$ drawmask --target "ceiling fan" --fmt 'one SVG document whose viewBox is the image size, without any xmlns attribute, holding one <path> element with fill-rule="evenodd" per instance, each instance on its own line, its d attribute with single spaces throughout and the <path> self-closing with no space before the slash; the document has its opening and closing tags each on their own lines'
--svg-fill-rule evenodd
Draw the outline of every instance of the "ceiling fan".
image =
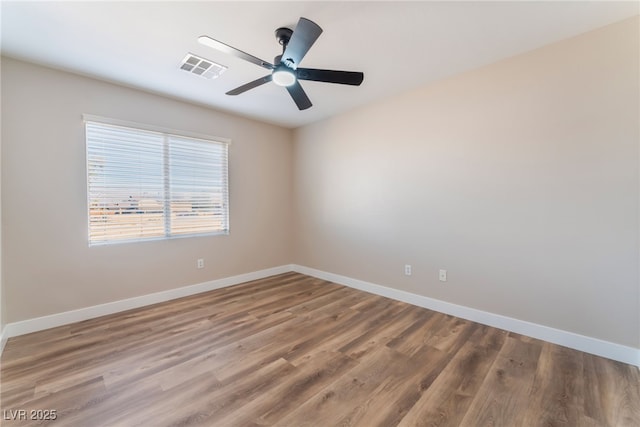
<svg viewBox="0 0 640 427">
<path fill-rule="evenodd" d="M 301 61 L 322 32 L 321 28 L 315 23 L 301 16 L 294 31 L 288 28 L 278 28 L 275 32 L 276 39 L 283 48 L 283 53 L 275 57 L 273 64 L 253 56 L 226 44 L 206 36 L 199 37 L 198 41 L 202 44 L 245 60 L 272 71 L 270 74 L 236 88 L 226 93 L 228 95 L 237 95 L 272 81 L 277 85 L 285 87 L 300 110 L 308 109 L 312 104 L 298 80 L 306 80 L 359 86 L 362 82 L 365 75 L 361 72 L 341 71 L 304 68 L 298 67 Z"/>
</svg>

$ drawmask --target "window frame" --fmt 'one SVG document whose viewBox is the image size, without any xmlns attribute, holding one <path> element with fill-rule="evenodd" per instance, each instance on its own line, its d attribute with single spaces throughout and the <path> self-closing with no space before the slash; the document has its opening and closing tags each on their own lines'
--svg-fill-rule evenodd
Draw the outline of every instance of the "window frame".
<svg viewBox="0 0 640 427">
<path fill-rule="evenodd" d="M 85 153 L 86 183 L 87 240 L 89 247 L 128 243 L 144 242 L 195 237 L 226 235 L 230 234 L 229 179 L 229 147 L 231 139 L 203 134 L 122 120 L 108 118 L 87 114 L 82 114 L 83 122 Z M 164 234 L 159 236 L 139 237 L 119 239 L 102 239 L 92 242 L 91 213 L 91 192 L 89 176 L 90 171 L 89 162 L 89 135 L 86 128 L 88 123 L 126 128 L 132 131 L 150 132 L 162 135 L 162 149 L 164 153 L 164 159 L 162 184 L 165 194 L 164 204 L 168 206 L 163 209 L 162 216 L 164 227 Z M 170 193 L 170 179 L 171 171 L 169 166 L 171 162 L 170 151 L 170 138 L 189 139 L 217 144 L 224 146 L 224 166 L 223 177 L 226 184 L 223 188 L 223 212 L 226 229 L 211 231 L 173 234 L 170 225 L 172 218 L 173 211 L 170 206 L 171 200 L 165 195 Z"/>
</svg>

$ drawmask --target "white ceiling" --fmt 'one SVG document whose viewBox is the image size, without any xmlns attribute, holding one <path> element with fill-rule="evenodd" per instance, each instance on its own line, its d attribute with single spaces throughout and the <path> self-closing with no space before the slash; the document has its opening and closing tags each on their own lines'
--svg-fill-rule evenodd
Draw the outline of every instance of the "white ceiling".
<svg viewBox="0 0 640 427">
<path fill-rule="evenodd" d="M 380 98 L 475 68 L 636 15 L 639 11 L 639 2 L 453 2 L 337 2 L 177 2 L 2 2 L 2 55 L 13 57 L 158 93 L 288 127 L 298 127 L 356 107 Z M 224 95 L 229 90 L 267 74 L 267 70 L 196 43 L 199 35 L 208 35 L 269 62 L 282 51 L 274 36 L 274 29 L 283 26 L 294 27 L 300 15 L 312 20 L 323 28 L 324 32 L 302 62 L 302 67 L 363 71 L 366 77 L 360 88 L 306 81 L 302 84 L 314 105 L 309 110 L 299 111 L 284 88 L 268 84 L 235 97 Z M 189 51 L 230 67 L 219 79 L 206 80 L 178 69 L 179 63 Z"/>
</svg>

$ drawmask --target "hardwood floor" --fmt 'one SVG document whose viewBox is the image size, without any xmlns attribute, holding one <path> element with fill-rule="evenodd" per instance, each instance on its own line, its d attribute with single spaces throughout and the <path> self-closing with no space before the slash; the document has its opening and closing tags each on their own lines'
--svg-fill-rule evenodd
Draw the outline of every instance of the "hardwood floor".
<svg viewBox="0 0 640 427">
<path fill-rule="evenodd" d="M 640 374 L 638 368 L 294 273 L 282 275 L 10 339 L 3 353 L 0 372 L 2 425 L 107 426 L 396 426 L 640 426 Z M 31 420 L 32 415 L 43 417 L 47 410 L 56 410 L 54 421 Z"/>
</svg>

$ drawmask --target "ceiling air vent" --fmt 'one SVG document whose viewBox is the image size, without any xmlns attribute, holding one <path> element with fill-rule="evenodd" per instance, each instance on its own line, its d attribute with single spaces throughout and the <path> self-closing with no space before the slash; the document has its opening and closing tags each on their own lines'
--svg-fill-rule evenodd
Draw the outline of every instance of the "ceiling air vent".
<svg viewBox="0 0 640 427">
<path fill-rule="evenodd" d="M 227 70 L 226 66 L 214 62 L 210 60 L 199 57 L 189 52 L 182 61 L 179 68 L 193 74 L 200 76 L 204 78 L 211 79 L 219 77 L 223 72 Z"/>
</svg>

